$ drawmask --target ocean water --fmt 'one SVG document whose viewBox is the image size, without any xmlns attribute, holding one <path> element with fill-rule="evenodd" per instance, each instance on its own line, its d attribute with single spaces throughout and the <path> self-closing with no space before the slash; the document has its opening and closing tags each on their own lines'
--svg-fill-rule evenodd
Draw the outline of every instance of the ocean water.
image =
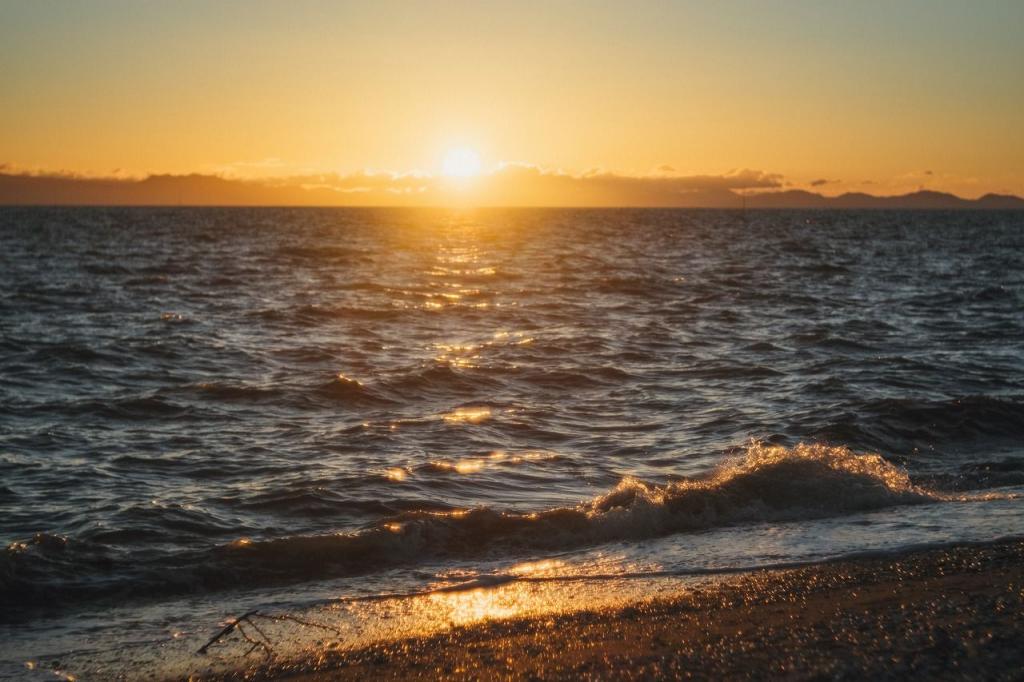
<svg viewBox="0 0 1024 682">
<path fill-rule="evenodd" d="M 0 210 L 0 540 L 0 676 L 132 677 L 143 662 L 176 676 L 211 664 L 194 652 L 226 615 L 252 609 L 329 615 L 353 637 L 379 636 L 383 620 L 430 621 L 402 604 L 406 596 L 504 588 L 503 605 L 464 609 L 466 618 L 511 615 L 580 603 L 577 588 L 535 593 L 533 585 L 586 583 L 593 600 L 608 580 L 649 595 L 663 576 L 693 576 L 1024 534 L 1024 217 L 1020 212 L 545 210 L 10 208 Z M 433 601 L 442 623 L 463 622 Z M 230 666 L 241 660 L 225 648 L 217 661 Z M 516 611 L 511 584 L 530 608 Z"/>
</svg>

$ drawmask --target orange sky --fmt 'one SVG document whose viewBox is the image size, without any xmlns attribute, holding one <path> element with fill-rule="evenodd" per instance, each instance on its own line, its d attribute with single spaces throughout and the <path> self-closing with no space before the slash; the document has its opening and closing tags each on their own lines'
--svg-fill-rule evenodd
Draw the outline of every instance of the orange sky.
<svg viewBox="0 0 1024 682">
<path fill-rule="evenodd" d="M 0 160 L 5 172 L 65 172 L 103 177 L 140 177 L 155 173 L 199 173 L 246 179 L 338 177 L 387 182 L 391 194 L 405 191 L 409 177 L 438 175 L 448 149 L 467 147 L 479 153 L 485 175 L 463 193 L 485 193 L 488 172 L 534 167 L 547 174 L 595 175 L 595 168 L 622 178 L 673 178 L 737 187 L 737 178 L 761 178 L 747 188 L 805 188 L 831 195 L 854 190 L 890 195 L 926 187 L 972 197 L 988 192 L 1024 193 L 1024 138 L 1021 134 L 1024 2 L 947 2 L 936 0 L 829 2 L 479 2 L 155 2 L 72 2 L 5 3 L 0 10 Z M 552 182 L 543 192 L 565 191 L 564 183 Z"/>
</svg>

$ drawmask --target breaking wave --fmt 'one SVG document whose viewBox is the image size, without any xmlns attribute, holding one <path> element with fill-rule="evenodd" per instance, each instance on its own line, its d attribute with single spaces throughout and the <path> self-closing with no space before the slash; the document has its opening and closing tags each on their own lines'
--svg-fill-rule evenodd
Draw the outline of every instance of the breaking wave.
<svg viewBox="0 0 1024 682">
<path fill-rule="evenodd" d="M 243 539 L 210 549 L 134 561 L 131 554 L 115 553 L 103 545 L 42 535 L 25 542 L 12 543 L 0 562 L 0 594 L 6 603 L 28 605 L 45 597 L 72 599 L 126 594 L 153 595 L 293 582 L 369 573 L 384 567 L 443 559 L 466 560 L 531 552 L 555 551 L 621 540 L 634 540 L 740 524 L 793 521 L 844 515 L 892 506 L 974 499 L 965 495 L 955 496 L 916 485 L 904 470 L 875 454 L 857 454 L 846 447 L 802 443 L 790 448 L 753 442 L 740 455 L 705 476 L 657 486 L 630 478 L 606 493 L 576 506 L 520 514 L 487 507 L 448 511 L 411 511 L 394 516 L 356 533 L 287 537 L 264 540 Z"/>
</svg>

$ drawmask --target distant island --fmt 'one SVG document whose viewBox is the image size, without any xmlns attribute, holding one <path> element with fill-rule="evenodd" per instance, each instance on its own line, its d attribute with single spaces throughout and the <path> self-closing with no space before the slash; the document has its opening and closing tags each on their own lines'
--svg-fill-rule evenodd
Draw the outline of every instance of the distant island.
<svg viewBox="0 0 1024 682">
<path fill-rule="evenodd" d="M 1024 209 L 1024 199 L 1016 196 L 990 193 L 975 199 L 965 199 L 949 193 L 924 190 L 893 196 L 880 196 L 863 193 L 847 193 L 832 197 L 802 190 L 790 190 L 777 192 L 764 192 L 747 196 L 746 206 L 750 208 L 797 208 L 830 209 L 923 209 L 945 210 L 966 209 L 996 210 L 1003 209 Z"/>
<path fill-rule="evenodd" d="M 632 177 L 605 173 L 579 176 L 519 168 L 514 172 L 499 172 L 481 178 L 474 192 L 460 195 L 444 187 L 442 179 L 415 175 L 360 174 L 260 180 L 243 180 L 203 174 L 151 175 L 142 179 L 96 178 L 59 174 L 0 173 L 0 205 L 223 206 L 450 206 L 453 197 L 467 204 L 482 206 L 534 206 L 792 209 L 874 209 L 991 210 L 1024 209 L 1024 199 L 1014 195 L 989 193 L 972 200 L 948 193 L 925 190 L 890 197 L 852 192 L 832 197 L 805 190 L 776 188 L 769 182 L 750 190 L 728 185 L 729 177 L 702 176 L 685 178 L 648 176 Z"/>
</svg>

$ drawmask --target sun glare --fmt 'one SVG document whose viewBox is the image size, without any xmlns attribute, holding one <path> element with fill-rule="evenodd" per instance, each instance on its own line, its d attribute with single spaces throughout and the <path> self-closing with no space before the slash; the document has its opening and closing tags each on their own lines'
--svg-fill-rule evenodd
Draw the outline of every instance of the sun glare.
<svg viewBox="0 0 1024 682">
<path fill-rule="evenodd" d="M 458 148 L 447 151 L 442 163 L 442 172 L 445 176 L 457 178 L 469 178 L 481 174 L 482 164 L 479 154 L 475 150 L 468 148 Z"/>
</svg>

